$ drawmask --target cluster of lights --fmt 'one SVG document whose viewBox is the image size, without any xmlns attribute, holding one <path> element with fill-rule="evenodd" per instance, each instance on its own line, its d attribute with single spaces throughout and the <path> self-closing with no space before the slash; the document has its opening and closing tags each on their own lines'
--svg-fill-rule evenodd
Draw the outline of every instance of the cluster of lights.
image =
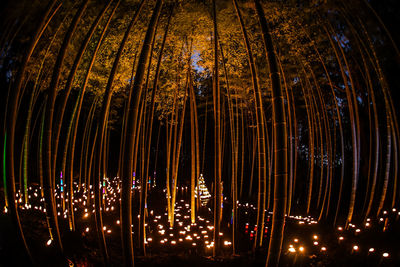
<svg viewBox="0 0 400 267">
<path fill-rule="evenodd" d="M 157 215 L 152 209 L 148 214 L 148 220 L 153 222 L 150 226 L 146 224 L 149 229 L 155 224 L 158 231 L 149 231 L 149 235 L 146 239 L 145 243 L 149 246 L 155 240 L 159 240 L 155 243 L 163 245 L 177 246 L 179 243 L 194 247 L 203 247 L 207 249 L 214 247 L 214 241 L 210 240 L 213 235 L 214 227 L 210 221 L 203 216 L 197 216 L 197 223 L 190 223 L 190 205 L 182 199 L 175 204 L 175 211 L 174 228 L 169 227 L 168 214 Z M 369 218 L 358 228 L 355 224 L 349 223 L 346 228 L 339 226 L 337 227 L 339 243 L 343 245 L 356 241 L 356 237 L 368 229 L 372 228 L 375 230 L 379 227 L 384 231 L 386 230 L 390 213 L 384 209 L 381 215 L 376 221 Z M 99 185 L 102 193 L 102 205 L 101 209 L 103 213 L 114 212 L 120 201 L 120 182 L 118 178 L 110 179 L 105 177 Z M 72 199 L 72 206 L 77 213 L 78 207 L 84 220 L 95 213 L 94 206 L 94 193 L 91 185 L 88 192 L 84 184 L 81 189 L 78 189 L 78 185 L 75 181 Z M 18 207 L 22 210 L 27 210 L 31 209 L 39 211 L 43 213 L 46 212 L 40 186 L 28 188 L 28 204 L 24 200 L 24 194 L 20 191 L 16 192 L 16 196 Z M 70 201 L 69 190 L 63 180 L 62 174 L 60 174 L 60 183 L 56 185 L 54 193 L 56 201 L 57 212 L 58 216 L 65 218 L 69 218 L 69 205 L 65 205 Z M 315 234 L 311 236 L 311 242 L 314 248 L 309 249 L 311 254 L 316 248 L 322 253 L 326 253 L 328 249 L 319 236 Z M 309 216 L 286 216 L 288 219 L 296 221 L 300 225 L 312 225 L 317 224 L 316 220 Z M 291 253 L 300 253 L 306 255 L 306 247 L 297 237 L 293 241 L 296 245 L 289 245 L 288 251 Z M 237 206 L 243 210 L 243 212 L 249 216 L 256 211 L 256 207 L 248 202 L 243 204 L 238 201 Z M 245 225 L 245 233 L 249 235 L 251 241 L 255 236 L 257 229 L 257 225 L 251 225 L 248 221 Z M 390 253 L 371 247 L 366 249 L 370 255 L 379 253 L 384 258 L 390 257 Z M 258 229 L 266 237 L 268 230 L 268 223 L 273 213 L 267 212 L 265 225 L 263 230 Z M 364 250 L 361 245 L 352 243 L 350 246 L 352 253 L 359 253 Z M 112 233 L 112 227 L 104 225 L 103 231 L 108 234 Z M 231 247 L 233 243 L 229 240 L 222 240 L 224 247 Z M 200 187 L 199 194 L 202 199 L 202 193 L 206 191 L 203 195 L 209 197 L 209 192 Z M 394 208 L 390 211 L 396 216 L 400 216 L 400 212 Z M 139 181 L 136 179 L 136 186 L 132 190 L 140 190 Z M 119 227 L 121 221 L 116 219 L 114 227 Z M 52 240 L 51 238 L 46 241 L 46 246 L 51 246 Z M 83 232 L 88 234 L 91 228 L 85 227 Z M 225 233 L 219 232 L 218 236 L 223 237 Z M 3 207 L 3 212 L 7 213 L 7 207 Z M 186 192 L 188 187 L 180 187 Z"/>
</svg>

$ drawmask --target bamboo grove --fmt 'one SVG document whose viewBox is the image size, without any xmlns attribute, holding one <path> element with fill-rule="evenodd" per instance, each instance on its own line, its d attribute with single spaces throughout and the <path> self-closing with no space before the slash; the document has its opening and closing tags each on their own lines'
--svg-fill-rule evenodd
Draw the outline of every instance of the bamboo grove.
<svg viewBox="0 0 400 267">
<path fill-rule="evenodd" d="M 39 184 L 46 212 L 44 219 L 56 253 L 63 259 L 65 254 L 63 236 L 80 228 L 74 207 L 74 185 L 85 195 L 88 207 L 93 206 L 93 223 L 96 227 L 97 244 L 105 266 L 113 261 L 103 229 L 104 193 L 101 186 L 107 177 L 118 177 L 121 254 L 125 266 L 133 266 L 135 255 L 146 255 L 146 227 L 149 207 L 147 179 L 151 175 L 165 190 L 159 205 L 165 205 L 169 226 L 174 229 L 179 185 L 188 186 L 191 224 L 196 224 L 200 205 L 199 197 L 195 197 L 200 175 L 204 174 L 208 186 L 212 188 L 213 236 L 212 257 L 221 256 L 222 239 L 219 233 L 227 228 L 232 241 L 231 254 L 238 254 L 238 203 L 251 200 L 256 207 L 255 232 L 251 250 L 265 253 L 267 266 L 278 266 L 285 232 L 285 218 L 290 215 L 311 215 L 330 227 L 366 222 L 367 218 L 379 216 L 385 208 L 399 207 L 399 150 L 400 137 L 394 89 L 399 83 L 388 76 L 387 61 L 399 61 L 400 53 L 388 30 L 367 1 L 358 0 L 351 4 L 346 1 L 292 1 L 230 0 L 216 1 L 142 0 L 72 1 L 50 0 L 45 1 L 19 1 L 2 11 L 0 38 L 2 105 L 2 134 L 4 211 L 12 221 L 16 235 L 30 262 L 36 261 L 20 217 L 20 206 L 29 206 L 28 189 L 31 183 Z M 60 182 L 65 182 L 65 199 L 57 200 L 54 193 Z M 264 237 L 268 212 L 272 212 L 271 232 Z M 57 205 L 61 205 L 66 217 L 57 216 Z M 141 186 L 141 191 L 131 191 L 134 186 Z"/>
</svg>

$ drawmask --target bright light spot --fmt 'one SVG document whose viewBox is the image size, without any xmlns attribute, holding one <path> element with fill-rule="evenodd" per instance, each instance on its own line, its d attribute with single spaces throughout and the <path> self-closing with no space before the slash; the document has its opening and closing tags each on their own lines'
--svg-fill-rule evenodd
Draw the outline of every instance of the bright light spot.
<svg viewBox="0 0 400 267">
<path fill-rule="evenodd" d="M 318 245 L 318 241 L 314 241 L 313 243 L 314 245 Z"/>
<path fill-rule="evenodd" d="M 327 250 L 326 247 L 321 247 L 321 251 L 326 251 Z"/>
<path fill-rule="evenodd" d="M 224 245 L 227 246 L 231 245 L 231 242 L 229 241 L 224 241 Z"/>
<path fill-rule="evenodd" d="M 340 240 L 344 240 L 344 237 L 340 236 L 339 239 Z"/>
<path fill-rule="evenodd" d="M 386 252 L 381 255 L 386 258 L 389 257 L 389 253 Z"/>
<path fill-rule="evenodd" d="M 49 239 L 46 243 L 47 247 L 48 245 L 49 247 L 52 242 L 52 239 Z"/>
<path fill-rule="evenodd" d="M 295 244 L 296 243 L 299 241 L 296 237 L 294 240 Z"/>
<path fill-rule="evenodd" d="M 369 251 L 370 252 L 374 252 L 376 250 L 374 248 L 370 248 Z"/>
<path fill-rule="evenodd" d="M 353 248 L 353 250 L 357 251 L 359 248 L 357 245 L 354 245 Z"/>
<path fill-rule="evenodd" d="M 315 235 L 312 237 L 317 240 L 319 238 L 317 237 L 319 236 Z"/>
<path fill-rule="evenodd" d="M 87 232 L 89 232 L 89 227 L 88 227 L 84 230 Z"/>
<path fill-rule="evenodd" d="M 304 247 L 302 246 L 300 246 L 299 249 L 300 252 L 303 252 L 304 251 Z"/>
<path fill-rule="evenodd" d="M 289 248 L 289 252 L 294 253 L 296 252 L 295 248 L 291 247 Z"/>
</svg>

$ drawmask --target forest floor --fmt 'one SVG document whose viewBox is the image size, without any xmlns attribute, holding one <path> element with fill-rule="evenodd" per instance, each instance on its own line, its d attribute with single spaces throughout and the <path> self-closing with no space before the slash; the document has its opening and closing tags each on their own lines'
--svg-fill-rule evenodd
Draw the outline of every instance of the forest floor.
<svg viewBox="0 0 400 267">
<path fill-rule="evenodd" d="M 139 241 L 135 238 L 135 266 L 179 266 L 201 267 L 210 266 L 245 266 L 265 266 L 271 218 L 271 213 L 267 212 L 265 218 L 265 227 L 262 234 L 263 240 L 261 247 L 253 249 L 254 240 L 257 229 L 256 223 L 257 209 L 252 203 L 239 203 L 238 208 L 235 255 L 232 248 L 232 220 L 230 212 L 223 212 L 221 227 L 221 250 L 218 257 L 212 257 L 213 243 L 213 216 L 210 203 L 198 209 L 196 224 L 190 223 L 190 208 L 187 188 L 183 187 L 178 189 L 177 203 L 175 209 L 174 227 L 170 228 L 167 218 L 165 191 L 155 188 L 150 189 L 148 202 L 146 236 L 146 257 L 138 246 Z M 400 212 L 394 209 L 383 212 L 381 217 L 369 220 L 361 226 L 350 224 L 347 230 L 339 226 L 334 229 L 316 221 L 312 217 L 288 216 L 286 220 L 285 233 L 280 263 L 281 266 L 400 266 Z M 56 197 L 59 214 L 59 225 L 66 258 L 75 266 L 102 266 L 102 257 L 98 247 L 95 221 L 90 194 L 78 191 L 74 195 L 74 203 L 76 231 L 69 231 L 67 208 L 62 208 L 66 195 L 61 196 L 59 185 Z M 53 243 L 49 241 L 49 232 L 38 185 L 31 185 L 29 192 L 29 206 L 24 206 L 21 201 L 20 217 L 26 238 L 37 265 L 42 266 L 63 266 Z M 112 266 L 122 266 L 122 254 L 119 215 L 119 198 L 117 181 L 112 180 L 104 190 L 105 196 L 103 209 L 104 231 Z M 11 235 L 12 224 L 4 212 L 0 216 L 0 266 L 19 266 L 21 259 L 21 250 L 16 243 L 16 237 Z M 138 203 L 139 192 L 137 188 L 133 190 L 133 203 Z M 133 204 L 133 218 L 138 218 L 139 207 Z M 226 197 L 224 201 L 224 210 L 232 209 Z M 133 220 L 134 228 L 134 238 L 138 221 Z"/>
</svg>

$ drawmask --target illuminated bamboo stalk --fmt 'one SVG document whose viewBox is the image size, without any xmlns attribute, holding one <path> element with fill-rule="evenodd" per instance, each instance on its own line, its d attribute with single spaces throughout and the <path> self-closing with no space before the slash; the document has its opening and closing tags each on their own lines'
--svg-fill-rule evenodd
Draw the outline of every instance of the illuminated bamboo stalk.
<svg viewBox="0 0 400 267">
<path fill-rule="evenodd" d="M 264 129 L 265 129 L 262 98 L 261 91 L 259 87 L 258 77 L 250 44 L 246 29 L 236 0 L 233 0 L 234 5 L 238 19 L 240 23 L 243 36 L 243 39 L 245 43 L 248 59 L 249 66 L 251 71 L 253 92 L 256 108 L 256 116 L 258 144 L 258 166 L 259 192 L 257 208 L 258 209 L 257 220 L 257 226 L 255 237 L 255 246 L 262 246 L 262 236 L 264 225 L 266 190 L 266 169 L 265 146 L 265 134 Z M 258 245 L 257 240 L 259 233 L 261 233 L 260 238 L 261 239 Z M 262 201 L 260 200 L 262 195 Z"/>
<path fill-rule="evenodd" d="M 393 150 L 394 156 L 393 160 L 394 164 L 394 170 L 393 177 L 394 175 L 393 182 L 393 186 L 392 195 L 391 208 L 393 209 L 396 205 L 396 201 L 398 182 L 398 166 L 397 162 L 399 162 L 398 159 L 398 146 L 395 129 L 391 128 L 392 129 L 393 143 Z"/>
<path fill-rule="evenodd" d="M 131 198 L 132 179 L 131 177 L 133 169 L 134 154 L 136 135 L 140 135 L 140 125 L 138 122 L 140 102 L 142 94 L 145 70 L 145 68 L 149 60 L 151 42 L 155 33 L 156 23 L 161 12 L 163 1 L 161 0 L 157 0 L 156 4 L 154 8 L 144 40 L 142 49 L 139 57 L 137 69 L 132 89 L 130 91 L 131 96 L 128 110 L 126 144 L 126 153 L 124 157 L 124 165 L 122 169 L 121 212 L 121 217 L 122 241 L 124 264 L 127 266 L 133 266 L 134 255 L 133 254 L 132 225 L 131 207 L 132 203 Z"/>
<path fill-rule="evenodd" d="M 177 144 L 178 129 L 179 121 L 179 109 L 178 96 L 180 87 L 179 78 L 179 74 L 177 77 L 177 84 L 175 97 L 177 98 L 174 101 L 176 106 L 175 106 L 172 114 L 171 114 L 173 117 L 171 127 L 170 138 L 174 137 L 173 138 L 172 142 L 172 146 L 171 179 L 169 186 L 170 186 L 169 203 L 169 221 L 170 227 L 173 227 L 174 221 L 174 206 L 173 202 L 174 186 L 176 184 L 174 179 L 176 170 L 176 161 L 179 160 L 176 156 Z M 179 70 L 179 65 L 178 68 Z"/>
<path fill-rule="evenodd" d="M 231 96 L 229 83 L 228 74 L 225 62 L 225 58 L 221 42 L 219 42 L 223 67 L 226 86 L 227 93 L 228 111 L 230 132 L 232 160 L 231 161 L 231 186 L 232 208 L 232 253 L 235 254 L 236 229 L 237 225 L 236 226 L 237 206 L 237 144 L 236 137 L 237 133 L 235 131 L 235 122 L 233 116 L 234 116 L 232 107 L 233 105 Z"/>
<path fill-rule="evenodd" d="M 219 84 L 219 73 L 218 46 L 218 31 L 217 27 L 216 6 L 216 1 L 212 0 L 213 34 L 214 59 L 213 84 L 213 98 L 214 120 L 214 159 L 215 157 L 214 164 L 214 230 L 213 239 L 214 243 L 213 252 L 213 256 L 218 255 L 220 250 L 220 239 L 219 235 L 220 229 L 220 221 L 221 205 L 222 187 L 221 183 L 222 169 L 222 146 L 221 141 L 222 137 L 221 130 L 221 94 Z"/>
<path fill-rule="evenodd" d="M 293 90 L 291 89 L 289 90 L 290 94 L 289 96 L 292 100 L 291 102 L 292 106 L 293 118 L 294 137 L 293 135 L 294 140 L 293 145 L 294 153 L 294 157 L 291 159 L 294 160 L 293 167 L 293 190 L 292 195 L 293 193 L 293 198 L 295 198 L 296 186 L 297 170 L 297 166 L 298 146 L 298 127 L 296 113 L 295 103 L 295 99 L 293 95 Z"/>
<path fill-rule="evenodd" d="M 280 71 L 282 74 L 283 82 L 288 103 L 287 110 L 287 115 L 289 130 L 289 151 L 288 156 L 289 160 L 289 164 L 288 187 L 288 191 L 287 210 L 287 214 L 290 215 L 291 211 L 291 207 L 293 196 L 293 189 L 295 185 L 294 183 L 293 176 L 293 143 L 292 110 L 291 99 L 289 95 L 289 88 L 286 79 L 285 73 L 283 68 L 282 63 L 279 57 L 277 57 L 277 61 L 279 66 Z M 269 170 L 271 169 L 270 167 Z"/>
<path fill-rule="evenodd" d="M 158 82 L 161 63 L 163 53 L 170 23 L 172 16 L 173 12 L 173 8 L 172 8 L 168 18 L 167 24 L 165 28 L 164 34 L 158 58 L 153 84 L 153 89 L 151 95 L 151 99 L 149 119 L 148 127 L 146 131 L 146 135 L 148 138 L 146 141 L 146 145 L 147 145 L 145 154 L 141 156 L 146 157 L 147 161 L 144 177 L 147 179 L 149 171 L 151 142 L 153 123 L 154 118 L 155 102 L 155 96 L 158 86 Z M 140 215 L 141 221 L 140 226 L 143 235 L 140 242 L 143 242 L 143 251 L 145 256 L 145 241 L 146 243 L 145 226 L 144 214 L 142 211 Z M 145 201 L 147 201 L 147 185 L 146 187 Z M 149 64 L 149 71 L 150 69 L 150 62 Z M 142 220 L 143 215 L 143 222 Z M 151 63 L 151 57 L 150 60 Z M 154 44 L 154 39 L 153 42 Z M 159 134 L 158 137 L 159 139 Z"/>
<path fill-rule="evenodd" d="M 148 183 L 148 175 L 149 157 L 151 140 L 152 134 L 151 136 L 150 127 L 152 130 L 153 118 L 153 114 L 149 115 L 147 109 L 147 96 L 148 86 L 149 82 L 152 63 L 152 58 L 155 42 L 155 38 L 159 22 L 160 17 L 158 17 L 155 27 L 154 33 L 152 37 L 151 46 L 149 54 L 149 61 L 147 69 L 147 74 L 144 87 L 143 106 L 143 110 L 140 116 L 142 118 L 141 141 L 141 169 L 140 174 L 142 177 L 142 184 L 140 192 L 139 226 L 138 234 L 139 240 L 139 246 L 141 249 L 144 256 L 146 256 L 146 226 L 146 216 Z M 153 95 L 152 100 L 150 108 L 152 110 L 149 112 L 154 112 Z M 146 120 L 148 116 L 148 123 Z"/>
<path fill-rule="evenodd" d="M 178 88 L 177 86 L 174 95 L 171 116 L 171 122 L 169 128 L 168 125 L 168 117 L 166 120 L 166 128 L 167 146 L 166 151 L 167 149 L 166 164 L 166 176 L 167 200 L 167 204 L 168 222 L 172 223 L 171 222 L 171 187 L 170 183 L 171 163 L 171 158 L 173 157 L 173 153 L 171 156 L 172 137 L 174 128 L 175 123 L 176 125 L 175 116 L 175 111 L 177 103 Z M 176 138 L 173 139 L 176 140 Z M 174 146 L 175 148 L 175 143 Z"/>
<path fill-rule="evenodd" d="M 187 100 L 189 81 L 188 76 L 187 78 L 186 85 L 184 90 L 183 107 L 181 113 L 180 121 L 179 126 L 179 132 L 177 138 L 177 143 L 175 152 L 174 157 L 176 159 L 174 163 L 175 163 L 172 179 L 172 188 L 171 209 L 171 216 L 170 227 L 173 227 L 174 223 L 176 195 L 178 181 L 177 183 L 178 177 L 179 163 L 180 155 L 182 140 L 184 124 L 185 113 Z M 178 124 L 175 132 L 177 133 L 178 131 Z"/>
<path fill-rule="evenodd" d="M 314 144 L 313 125 L 311 117 L 312 117 L 312 112 L 310 111 L 309 94 L 307 93 L 304 85 L 302 79 L 300 79 L 301 88 L 303 93 L 304 102 L 306 107 L 307 116 L 307 120 L 309 133 L 308 135 L 309 139 L 309 147 L 310 153 L 308 154 L 309 168 L 309 177 L 307 185 L 306 212 L 308 215 L 310 208 L 313 182 L 314 166 Z"/>
<path fill-rule="evenodd" d="M 282 247 L 285 221 L 287 194 L 287 138 L 287 131 L 284 98 L 280 82 L 279 71 L 277 65 L 275 52 L 268 26 L 263 9 L 259 0 L 254 0 L 255 6 L 262 31 L 266 55 L 269 68 L 271 83 L 272 108 L 274 155 L 274 200 L 271 235 L 269 242 L 268 254 L 266 266 L 278 266 Z"/>
<path fill-rule="evenodd" d="M 202 157 L 202 162 L 201 173 L 205 172 L 204 171 L 205 157 L 206 146 L 207 130 L 207 126 L 208 108 L 208 99 L 206 99 L 205 107 L 205 111 L 204 128 L 203 140 Z"/>
<path fill-rule="evenodd" d="M 95 98 L 93 101 L 90 109 L 88 115 L 85 125 L 84 135 L 86 138 L 86 141 L 84 136 L 84 138 L 82 142 L 81 153 L 82 156 L 84 153 L 84 157 L 81 157 L 80 162 L 80 176 L 81 178 L 82 170 L 82 165 L 84 168 L 84 179 L 85 187 L 84 192 L 88 194 L 89 197 L 90 192 L 89 188 L 90 182 L 90 171 L 88 171 L 88 167 L 89 165 L 90 168 L 91 164 L 88 165 L 89 152 L 90 137 L 92 133 L 92 129 L 94 113 L 96 109 L 97 105 L 97 101 Z M 87 204 L 89 204 L 91 198 L 87 198 Z M 82 178 L 79 183 L 79 189 L 81 188 L 81 184 Z M 83 158 L 84 158 L 84 162 L 83 163 Z"/>
<path fill-rule="evenodd" d="M 244 170 L 245 152 L 244 127 L 244 121 L 243 108 L 240 109 L 241 113 L 241 121 L 240 119 L 241 125 L 241 170 L 240 185 L 240 189 L 239 198 L 242 199 L 243 186 Z M 237 127 L 239 127 L 239 123 L 237 123 Z M 239 116 L 238 114 L 237 116 Z"/>
<path fill-rule="evenodd" d="M 252 136 L 252 140 L 253 144 L 252 149 L 251 151 L 253 152 L 252 155 L 251 167 L 250 180 L 249 190 L 248 197 L 250 198 L 251 194 L 252 196 L 252 191 L 254 172 L 255 164 L 256 160 L 257 146 L 257 137 L 256 132 L 253 127 Z M 254 121 L 253 117 L 251 117 L 251 123 L 253 126 Z"/>
<path fill-rule="evenodd" d="M 189 81 L 190 115 L 190 141 L 191 157 L 190 155 L 191 161 L 191 171 L 190 194 L 190 211 L 191 223 L 194 224 L 196 220 L 196 207 L 195 196 L 196 178 L 196 155 L 195 138 L 196 138 L 195 134 L 194 111 L 196 107 L 193 102 L 194 98 L 193 85 L 191 77 L 190 70 L 189 71 L 189 77 L 190 75 Z M 198 194 L 197 198 L 200 198 L 200 194 Z M 197 189 L 197 192 L 199 192 L 199 189 Z"/>
<path fill-rule="evenodd" d="M 43 141 L 44 123 L 44 110 L 42 111 L 40 129 L 39 140 L 38 159 L 39 173 L 39 177 L 40 195 L 42 199 L 44 197 L 43 180 L 43 164 L 42 157 Z"/>
</svg>

